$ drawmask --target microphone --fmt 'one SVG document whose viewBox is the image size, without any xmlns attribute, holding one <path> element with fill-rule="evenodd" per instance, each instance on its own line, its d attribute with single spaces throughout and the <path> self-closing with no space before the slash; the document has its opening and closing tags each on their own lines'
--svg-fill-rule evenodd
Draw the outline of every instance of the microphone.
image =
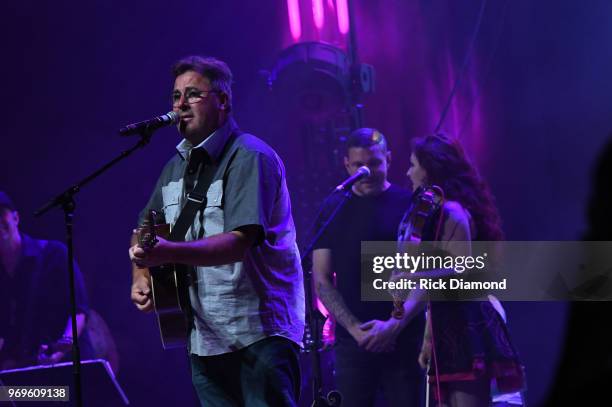
<svg viewBox="0 0 612 407">
<path fill-rule="evenodd" d="M 341 191 L 345 190 L 350 187 L 358 181 L 370 175 L 371 172 L 367 166 L 361 166 L 355 173 L 340 184 L 334 189 L 337 191 Z"/>
<path fill-rule="evenodd" d="M 141 134 L 144 132 L 152 132 L 160 128 L 173 125 L 178 123 L 180 118 L 178 113 L 172 111 L 163 115 L 155 117 L 155 118 L 135 123 L 127 125 L 119 130 L 119 134 L 122 136 L 130 136 L 136 134 Z"/>
</svg>

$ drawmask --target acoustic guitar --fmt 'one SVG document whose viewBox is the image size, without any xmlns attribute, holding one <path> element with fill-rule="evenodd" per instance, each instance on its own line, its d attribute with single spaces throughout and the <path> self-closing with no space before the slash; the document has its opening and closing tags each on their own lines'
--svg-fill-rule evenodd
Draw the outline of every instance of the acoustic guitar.
<svg viewBox="0 0 612 407">
<path fill-rule="evenodd" d="M 187 278 L 189 271 L 185 265 L 175 264 L 167 264 L 149 268 L 151 280 L 152 296 L 163 348 L 168 349 L 186 346 L 189 329 L 189 323 L 186 313 L 190 308 Z M 158 243 L 157 236 L 167 238 L 170 234 L 170 224 L 156 224 L 157 211 L 151 210 L 143 225 L 139 228 L 138 245 L 144 248 L 152 248 Z"/>
</svg>

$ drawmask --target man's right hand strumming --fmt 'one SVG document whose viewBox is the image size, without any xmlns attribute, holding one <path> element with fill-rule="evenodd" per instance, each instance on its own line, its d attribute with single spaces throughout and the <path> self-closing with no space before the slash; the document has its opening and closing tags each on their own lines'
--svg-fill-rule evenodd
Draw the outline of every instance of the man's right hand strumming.
<svg viewBox="0 0 612 407">
<path fill-rule="evenodd" d="M 131 291 L 131 300 L 140 311 L 146 312 L 150 312 L 153 308 L 153 302 L 151 296 L 151 288 L 150 279 L 143 275 L 134 278 Z"/>
<path fill-rule="evenodd" d="M 153 310 L 153 305 L 151 287 L 151 283 L 148 269 L 146 268 L 138 267 L 134 262 L 133 250 L 137 246 L 138 240 L 137 231 L 134 229 L 131 239 L 131 246 L 129 250 L 129 255 L 132 262 L 133 278 L 133 282 L 131 290 L 131 300 L 140 311 L 149 312 Z"/>
</svg>

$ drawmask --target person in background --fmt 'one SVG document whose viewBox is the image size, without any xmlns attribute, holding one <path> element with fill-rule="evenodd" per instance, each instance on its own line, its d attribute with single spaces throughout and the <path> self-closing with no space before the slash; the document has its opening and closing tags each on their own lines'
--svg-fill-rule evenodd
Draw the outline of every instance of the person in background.
<svg viewBox="0 0 612 407">
<path fill-rule="evenodd" d="M 64 360 L 71 350 L 73 335 L 70 317 L 71 311 L 67 264 L 67 249 L 61 242 L 35 239 L 19 230 L 19 213 L 9 196 L 0 190 L 0 370 L 9 369 L 38 364 L 52 364 Z M 74 266 L 77 313 L 77 335 L 81 335 L 85 326 L 88 309 L 87 297 L 83 278 L 76 262 Z M 82 347 L 87 354 L 87 346 L 84 342 Z"/>
<path fill-rule="evenodd" d="M 523 369 L 502 317 L 491 301 L 484 300 L 460 301 L 431 301 L 427 314 L 426 328 L 419 362 L 424 369 L 430 364 L 429 381 L 433 394 L 442 406 L 459 407 L 489 407 L 491 400 L 491 387 L 495 388 L 497 394 L 518 392 L 525 387 Z M 470 254 L 471 248 L 466 246 L 466 242 L 477 241 L 497 241 L 503 239 L 499 216 L 489 189 L 467 157 L 459 141 L 440 135 L 432 135 L 413 140 L 408 173 L 415 193 L 422 187 L 438 186 L 443 190 L 445 199 L 443 205 L 428 219 L 423 236 L 423 241 L 439 241 L 440 249 L 453 255 Z M 421 310 L 426 301 L 416 301 L 426 290 L 413 291 L 404 305 L 403 321 L 409 320 Z M 399 241 L 408 240 L 406 236 L 399 236 Z"/>
<path fill-rule="evenodd" d="M 417 316 L 406 325 L 390 317 L 391 307 L 388 302 L 361 302 L 361 277 L 360 254 L 362 241 L 395 241 L 400 220 L 410 202 L 411 192 L 390 183 L 386 177 L 391 161 L 391 152 L 382 133 L 373 128 L 362 128 L 356 130 L 349 136 L 344 164 L 348 174 L 352 175 L 362 166 L 368 166 L 370 175 L 354 184 L 350 192 L 350 197 L 316 244 L 313 254 L 313 267 L 315 287 L 318 296 L 336 321 L 336 374 L 338 389 L 343 394 L 343 405 L 358 407 L 374 406 L 377 398 L 377 393 L 381 391 L 389 406 L 419 406 L 422 390 L 422 373 L 416 361 L 420 347 L 424 321 L 423 315 Z M 331 212 L 337 206 L 341 197 L 339 193 L 335 199 L 330 199 L 322 209 L 322 213 Z"/>
</svg>

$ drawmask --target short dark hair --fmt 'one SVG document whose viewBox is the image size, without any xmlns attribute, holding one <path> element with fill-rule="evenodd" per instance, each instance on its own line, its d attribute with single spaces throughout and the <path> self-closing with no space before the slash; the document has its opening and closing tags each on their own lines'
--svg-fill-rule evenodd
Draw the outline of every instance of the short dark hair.
<svg viewBox="0 0 612 407">
<path fill-rule="evenodd" d="M 358 147 L 365 148 L 370 148 L 374 146 L 380 146 L 383 151 L 387 151 L 387 142 L 385 136 L 381 132 L 376 129 L 372 128 L 360 128 L 353 131 L 349 136 L 346 143 L 346 148 L 347 152 L 350 148 Z"/>
<path fill-rule="evenodd" d="M 198 73 L 204 77 L 208 78 L 211 83 L 212 89 L 226 94 L 228 98 L 228 111 L 230 111 L 232 106 L 232 92 L 231 88 L 232 80 L 232 72 L 226 63 L 213 57 L 195 56 L 188 56 L 177 61 L 172 68 L 172 72 L 175 78 L 188 71 L 193 71 Z"/>
</svg>

